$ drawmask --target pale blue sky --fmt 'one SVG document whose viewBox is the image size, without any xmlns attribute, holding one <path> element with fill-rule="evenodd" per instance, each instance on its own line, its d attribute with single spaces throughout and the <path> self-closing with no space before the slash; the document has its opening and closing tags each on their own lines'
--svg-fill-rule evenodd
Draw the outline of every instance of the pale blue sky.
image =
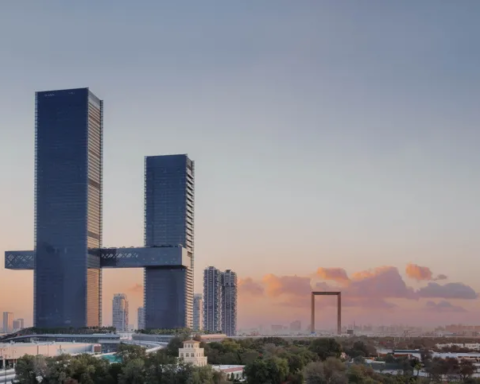
<svg viewBox="0 0 480 384">
<path fill-rule="evenodd" d="M 350 272 L 381 265 L 403 266 L 412 261 L 480 289 L 476 282 L 479 268 L 480 123 L 480 4 L 477 0 L 447 1 L 340 0 L 262 1 L 119 1 L 113 2 L 11 1 L 0 3 L 0 214 L 0 251 L 33 247 L 34 91 L 89 86 L 105 103 L 104 245 L 138 245 L 143 243 L 143 156 L 187 152 L 196 162 L 196 288 L 201 289 L 199 270 L 208 265 L 237 270 L 240 276 L 260 276 L 266 273 L 307 274 L 319 267 L 344 267 Z M 0 269 L 0 284 L 24 276 Z"/>
</svg>

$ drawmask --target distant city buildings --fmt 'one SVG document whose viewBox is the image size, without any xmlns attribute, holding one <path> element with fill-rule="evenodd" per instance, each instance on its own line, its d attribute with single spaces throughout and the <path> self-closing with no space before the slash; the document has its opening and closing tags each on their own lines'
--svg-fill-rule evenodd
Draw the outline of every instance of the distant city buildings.
<svg viewBox="0 0 480 384">
<path fill-rule="evenodd" d="M 290 325 L 290 331 L 293 332 L 300 332 L 301 330 L 301 321 L 298 320 L 293 322 Z"/>
<path fill-rule="evenodd" d="M 10 312 L 3 312 L 3 332 L 5 333 L 9 333 L 13 331 L 13 326 L 14 314 Z"/>
<path fill-rule="evenodd" d="M 214 267 L 209 267 L 204 270 L 204 330 L 211 332 L 222 332 L 230 336 L 235 335 L 237 326 L 237 280 L 236 273 L 230 270 L 222 272 Z"/>
<path fill-rule="evenodd" d="M 203 328 L 203 298 L 202 294 L 195 294 L 194 296 L 193 307 L 193 330 L 198 331 L 202 330 Z"/>
<path fill-rule="evenodd" d="M 129 324 L 129 311 L 127 297 L 125 294 L 115 294 L 112 303 L 112 323 L 113 327 L 115 327 L 117 331 L 122 332 L 127 332 Z"/>
<path fill-rule="evenodd" d="M 25 328 L 24 325 L 24 319 L 22 319 L 21 318 L 13 321 L 13 330 L 16 331 L 21 330 Z"/>
<path fill-rule="evenodd" d="M 137 328 L 138 330 L 142 330 L 145 329 L 145 312 L 143 307 L 139 307 L 137 311 Z"/>
</svg>

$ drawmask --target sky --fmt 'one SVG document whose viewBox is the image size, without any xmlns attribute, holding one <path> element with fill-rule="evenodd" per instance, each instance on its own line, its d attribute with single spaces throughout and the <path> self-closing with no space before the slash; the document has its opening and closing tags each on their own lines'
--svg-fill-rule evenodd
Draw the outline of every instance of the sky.
<svg viewBox="0 0 480 384">
<path fill-rule="evenodd" d="M 244 327 L 308 319 L 308 306 L 303 302 L 310 289 L 340 287 L 344 290 L 346 321 L 378 323 L 401 322 L 429 323 L 474 322 L 479 319 L 480 209 L 477 203 L 480 192 L 480 129 L 480 45 L 479 2 L 438 0 L 413 1 L 356 0 L 175 1 L 108 2 L 16 1 L 11 0 L 0 3 L 0 217 L 0 254 L 7 250 L 33 249 L 34 93 L 41 90 L 88 87 L 104 101 L 104 246 L 143 245 L 143 162 L 146 155 L 186 153 L 196 162 L 195 292 L 202 291 L 202 270 L 209 265 L 236 271 L 240 279 L 239 326 Z M 32 323 L 33 274 L 0 268 L 0 311 L 10 311 Z M 111 324 L 111 297 L 121 291 L 129 295 L 131 309 L 141 305 L 143 276 L 140 270 L 104 271 L 103 306 L 104 324 Z M 335 322 L 330 300 L 319 298 L 319 326 Z M 424 267 L 431 272 L 418 280 L 414 267 Z M 332 279 L 331 273 L 344 273 L 343 279 Z"/>
</svg>

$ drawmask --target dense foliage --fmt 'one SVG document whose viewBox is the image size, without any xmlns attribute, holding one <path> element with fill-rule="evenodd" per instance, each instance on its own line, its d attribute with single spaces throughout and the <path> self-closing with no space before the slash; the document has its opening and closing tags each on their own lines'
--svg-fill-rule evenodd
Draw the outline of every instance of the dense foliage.
<svg viewBox="0 0 480 384">
<path fill-rule="evenodd" d="M 90 355 L 80 355 L 76 356 L 64 355 L 50 358 L 25 356 L 18 360 L 16 371 L 18 383 L 23 384 L 157 384 L 223 384 L 227 382 L 223 374 L 215 371 L 210 366 L 202 367 L 196 367 L 178 362 L 176 358 L 168 354 L 166 349 L 148 355 L 142 347 L 121 344 L 118 354 L 122 362 L 110 364 L 107 360 Z"/>
<path fill-rule="evenodd" d="M 480 384 L 480 380 L 472 378 L 476 367 L 469 361 L 432 358 L 428 350 L 422 350 L 422 364 L 415 359 L 411 360 L 389 356 L 379 366 L 395 371 L 396 375 L 381 373 L 382 368 L 376 370 L 365 364 L 365 358 L 375 356 L 376 352 L 370 339 L 351 338 L 345 339 L 323 338 L 287 341 L 281 338 L 266 338 L 235 340 L 226 339 L 221 342 L 201 343 L 210 364 L 245 365 L 244 373 L 248 384 L 344 384 L 352 383 L 365 384 L 386 384 L 415 383 L 419 384 L 449 382 L 472 384 Z M 121 344 L 117 355 L 122 363 L 111 364 L 97 357 L 86 355 L 49 358 L 26 356 L 18 361 L 16 368 L 19 383 L 36 384 L 41 380 L 42 384 L 73 384 L 77 383 L 122 384 L 221 384 L 229 382 L 225 376 L 209 367 L 198 368 L 177 362 L 178 350 L 182 345 L 185 334 L 178 334 L 165 349 L 148 355 L 142 347 Z M 420 377 L 420 370 L 426 373 L 429 377 Z"/>
</svg>

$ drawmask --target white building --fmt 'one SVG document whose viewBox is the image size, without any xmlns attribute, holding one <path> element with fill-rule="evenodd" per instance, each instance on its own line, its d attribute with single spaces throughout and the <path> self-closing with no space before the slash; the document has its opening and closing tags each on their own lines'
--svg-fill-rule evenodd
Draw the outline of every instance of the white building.
<svg viewBox="0 0 480 384">
<path fill-rule="evenodd" d="M 188 340 L 183 343 L 183 348 L 179 348 L 179 359 L 186 363 L 194 364 L 192 365 L 197 366 L 207 366 L 207 358 L 204 354 L 204 349 L 200 347 L 200 342 L 193 340 Z"/>
<path fill-rule="evenodd" d="M 195 294 L 194 296 L 193 307 L 193 330 L 195 331 L 199 331 L 203 329 L 203 298 L 202 294 Z"/>
<path fill-rule="evenodd" d="M 113 327 L 115 327 L 117 331 L 122 332 L 127 332 L 129 323 L 128 312 L 128 305 L 127 296 L 124 294 L 115 294 L 112 303 L 112 323 Z"/>
</svg>

